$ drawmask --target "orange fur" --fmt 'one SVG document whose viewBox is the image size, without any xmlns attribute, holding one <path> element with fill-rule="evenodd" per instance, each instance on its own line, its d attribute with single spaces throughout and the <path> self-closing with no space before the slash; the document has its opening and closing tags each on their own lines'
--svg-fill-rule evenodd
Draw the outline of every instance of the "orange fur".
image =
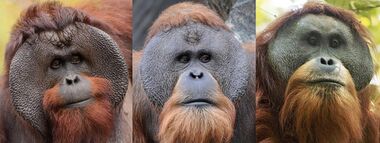
<svg viewBox="0 0 380 143">
<path fill-rule="evenodd" d="M 150 103 L 145 94 L 142 85 L 143 84 L 138 82 L 140 82 L 138 75 L 139 72 L 138 67 L 142 56 L 142 52 L 134 52 L 132 56 L 133 56 L 133 80 L 134 78 L 132 87 L 133 86 L 132 90 L 133 94 L 133 142 L 136 143 L 144 143 L 148 142 L 147 139 L 148 134 L 144 131 L 145 127 L 144 120 L 144 116 L 149 110 L 151 107 L 153 110 L 153 106 Z"/>
<path fill-rule="evenodd" d="M 255 48 L 256 43 L 253 41 L 248 41 L 244 43 L 243 43 L 242 47 L 247 51 L 250 53 L 254 53 L 256 50 L 256 46 Z"/>
<path fill-rule="evenodd" d="M 108 81 L 104 79 L 100 78 L 96 78 L 92 77 L 87 79 L 91 81 L 92 93 L 93 98 L 94 97 L 95 101 L 89 105 L 83 108 L 65 108 L 61 106 L 61 100 L 59 93 L 59 86 L 57 85 L 50 89 L 46 91 L 43 100 L 43 106 L 45 111 L 49 114 L 52 126 L 52 130 L 53 142 L 58 143 L 86 142 L 95 142 L 99 143 L 106 142 L 111 134 L 113 129 L 113 112 L 112 106 L 108 98 L 112 93 L 110 89 L 110 85 Z"/>
<path fill-rule="evenodd" d="M 317 2 L 307 2 L 303 8 L 290 11 L 279 17 L 274 21 L 262 32 L 257 35 L 256 44 L 256 53 L 257 57 L 256 72 L 256 102 L 257 100 L 256 115 L 257 119 L 256 124 L 257 141 L 292 142 L 283 131 L 279 121 L 279 113 L 282 106 L 295 106 L 296 102 L 303 100 L 311 100 L 307 103 L 314 105 L 325 99 L 310 99 L 311 97 L 304 95 L 306 97 L 302 97 L 299 95 L 295 95 L 290 89 L 286 89 L 286 85 L 275 86 L 278 80 L 274 73 L 273 69 L 269 65 L 267 60 L 268 44 L 275 38 L 277 31 L 289 22 L 308 14 L 326 15 L 336 18 L 344 23 L 360 36 L 358 40 L 364 43 L 370 48 L 374 48 L 374 43 L 368 30 L 356 18 L 354 13 L 346 10 Z M 350 99 L 345 99 L 344 103 L 330 100 L 331 104 L 335 103 L 337 107 L 336 109 L 332 104 L 324 108 L 327 109 L 333 109 L 337 112 L 341 111 L 341 113 L 334 113 L 338 115 L 344 114 L 358 102 L 361 105 L 351 112 L 349 114 L 360 116 L 360 123 L 355 122 L 358 119 L 349 118 L 342 124 L 354 123 L 361 126 L 361 129 L 356 132 L 352 131 L 356 125 L 345 125 L 353 135 L 347 136 L 347 132 L 339 135 L 335 134 L 339 129 L 332 130 L 337 137 L 334 139 L 349 137 L 341 140 L 341 141 L 350 140 L 348 139 L 359 140 L 361 137 L 363 142 L 379 142 L 379 119 L 369 108 L 370 102 L 369 95 L 365 93 L 366 88 L 361 91 L 354 91 L 359 93 L 348 92 L 350 93 L 344 96 L 351 97 Z M 303 117 L 312 118 L 311 111 L 315 110 L 318 106 L 311 107 L 307 105 L 304 105 L 308 113 L 304 113 Z M 321 129 L 320 134 L 316 134 L 316 136 L 322 135 L 327 128 L 311 128 L 310 131 L 318 132 L 316 130 Z M 337 109 L 347 103 L 353 103 L 354 105 L 347 106 L 348 110 Z M 283 120 L 284 120 L 285 116 L 299 116 L 292 113 L 289 115 L 285 115 L 285 111 L 289 112 L 290 108 L 283 111 Z M 298 92 L 302 92 L 305 94 L 314 94 L 314 92 L 308 91 L 296 89 Z M 287 104 L 293 104 L 291 105 L 285 105 L 285 90 L 288 90 L 288 94 L 286 98 L 288 98 Z M 308 136 L 309 133 L 298 133 L 304 136 Z M 340 118 L 333 122 L 335 123 L 343 120 Z M 304 122 L 308 124 L 315 120 L 310 120 Z M 294 96 L 291 103 L 289 96 Z M 361 115 L 356 112 L 360 109 Z M 331 126 L 334 124 L 322 125 L 325 126 Z M 283 121 L 282 126 L 286 126 Z M 361 131 L 360 136 L 358 131 Z M 340 95 L 345 94 L 341 92 Z M 332 118 L 326 118 L 326 120 Z M 322 120 L 317 121 L 322 122 Z"/>
<path fill-rule="evenodd" d="M 160 124 L 158 136 L 161 142 L 170 143 L 178 142 L 187 143 L 197 142 L 198 143 L 207 143 L 212 142 L 225 143 L 230 142 L 231 138 L 232 138 L 235 120 L 235 108 L 233 103 L 222 93 L 220 89 L 217 89 L 212 97 L 217 105 L 209 107 L 186 107 L 179 105 L 185 96 L 181 91 L 181 90 L 177 85 L 173 92 L 173 94 L 165 104 L 162 111 L 160 115 Z"/>
<path fill-rule="evenodd" d="M 163 108 L 161 113 L 149 100 L 145 93 L 140 80 L 139 69 L 139 63 L 141 59 L 143 51 L 133 53 L 133 69 L 134 67 L 133 80 L 134 99 L 133 106 L 133 132 L 133 142 L 141 143 L 148 142 L 152 142 L 156 141 L 156 127 L 149 126 L 148 122 L 154 125 L 158 122 L 160 122 L 158 140 L 165 143 L 176 142 L 229 142 L 232 136 L 235 117 L 235 108 L 231 101 L 223 95 L 220 88 L 215 95 L 215 100 L 218 100 L 219 105 L 216 107 L 211 107 L 198 112 L 194 109 L 181 107 L 176 104 L 182 96 L 178 88 L 173 91 L 173 95 L 166 103 Z M 213 28 L 229 30 L 222 19 L 213 11 L 202 5 L 189 2 L 184 2 L 172 6 L 163 11 L 159 17 L 155 21 L 151 27 L 145 42 L 149 42 L 151 38 L 160 32 L 169 30 L 172 28 L 180 27 L 192 22 L 202 24 Z M 182 130 L 173 130 L 176 129 L 184 129 Z M 186 129 L 182 127 L 186 125 Z M 201 137 L 198 133 L 202 133 Z"/>
<path fill-rule="evenodd" d="M 310 70 L 311 65 L 315 61 L 311 61 L 298 68 L 290 79 L 285 94 L 285 99 L 284 104 L 280 112 L 280 125 L 285 135 L 296 138 L 298 142 L 302 143 L 315 142 L 331 142 L 335 143 L 358 142 L 362 142 L 362 136 L 361 113 L 359 100 L 357 96 L 354 84 L 348 70 L 341 66 L 342 79 L 344 79 L 345 87 L 326 87 L 326 85 L 311 85 L 305 81 L 310 80 L 314 76 Z"/>
<path fill-rule="evenodd" d="M 31 127 L 31 124 L 24 119 L 14 108 L 11 102 L 11 96 L 9 92 L 9 71 L 11 62 L 13 57 L 22 44 L 30 37 L 46 31 L 53 31 L 59 32 L 66 27 L 78 22 L 93 26 L 98 28 L 110 35 L 117 44 L 124 56 L 125 60 L 129 67 L 129 73 L 131 73 L 131 62 L 132 20 L 132 0 L 96 0 L 100 3 L 87 3 L 81 7 L 75 8 L 62 6 L 59 2 L 46 2 L 32 5 L 25 10 L 16 24 L 15 24 L 11 33 L 11 37 L 6 47 L 5 62 L 5 74 L 0 80 L 1 87 L 0 90 L 0 98 L 0 109 L 4 110 L 4 115 L 0 113 L 0 141 L 8 142 L 13 140 L 16 134 L 20 136 L 20 140 L 27 140 L 30 142 L 45 142 L 52 137 L 43 135 L 35 129 Z M 56 117 L 64 120 L 61 122 L 68 122 L 67 127 L 72 127 L 70 131 L 78 130 L 83 124 L 78 125 L 65 119 L 66 118 L 80 119 L 82 113 L 86 113 L 87 119 L 91 119 L 100 118 L 85 124 L 98 122 L 100 127 L 105 129 L 104 131 L 91 129 L 91 133 L 89 128 L 82 131 L 88 135 L 98 132 L 100 141 L 105 139 L 100 137 L 108 136 L 108 128 L 113 126 L 114 121 L 114 117 L 109 115 L 112 107 L 108 107 L 108 101 L 102 100 L 80 112 L 78 111 L 59 111 L 61 115 Z M 54 104 L 59 104 L 59 100 L 58 96 L 51 96 L 50 99 L 43 100 L 52 100 L 46 102 L 44 106 L 46 109 L 48 105 L 52 115 Z M 95 83 L 101 81 L 94 80 L 95 87 L 100 89 L 94 89 L 95 96 L 104 92 L 109 92 L 109 88 L 103 88 L 101 83 Z M 57 135 L 53 138 L 64 141 L 76 140 L 79 135 L 75 134 L 69 137 L 69 133 L 61 137 Z M 54 88 L 45 94 L 56 95 L 57 91 Z M 15 124 L 9 126 L 9 121 Z M 131 74 L 129 74 L 129 80 L 131 81 Z M 70 112 L 74 113 L 71 115 L 66 115 Z M 117 107 L 118 112 L 123 112 Z M 108 97 L 110 93 L 105 93 Z M 98 110 L 91 111 L 92 108 Z"/>
</svg>

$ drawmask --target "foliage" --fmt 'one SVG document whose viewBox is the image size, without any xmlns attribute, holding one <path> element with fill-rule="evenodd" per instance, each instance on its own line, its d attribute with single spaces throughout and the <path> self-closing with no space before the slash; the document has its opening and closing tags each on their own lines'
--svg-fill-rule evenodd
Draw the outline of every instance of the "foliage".
<svg viewBox="0 0 380 143">
<path fill-rule="evenodd" d="M 358 14 L 358 17 L 362 23 L 362 24 L 366 26 L 372 34 L 374 38 L 375 43 L 377 44 L 377 48 L 375 49 L 374 53 L 376 57 L 376 61 L 380 63 L 380 38 L 377 37 L 380 37 L 380 0 L 327 0 L 325 1 L 329 3 L 343 8 L 349 9 L 353 11 Z M 379 67 L 377 67 L 377 72 L 378 70 L 379 71 Z M 380 74 L 379 72 L 378 71 L 378 76 Z"/>
</svg>

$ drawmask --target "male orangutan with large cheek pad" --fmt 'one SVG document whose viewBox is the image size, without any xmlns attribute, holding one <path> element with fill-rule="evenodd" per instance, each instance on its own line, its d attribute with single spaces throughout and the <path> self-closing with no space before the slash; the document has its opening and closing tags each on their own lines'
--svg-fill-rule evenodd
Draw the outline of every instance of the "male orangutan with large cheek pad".
<svg viewBox="0 0 380 143">
<path fill-rule="evenodd" d="M 83 77 L 76 75 L 69 75 L 64 78 L 62 82 L 56 83 L 58 84 L 44 93 L 43 104 L 44 109 L 48 114 L 53 126 L 53 140 L 60 142 L 59 138 L 65 137 L 65 141 L 74 141 L 72 142 L 80 141 L 87 136 L 92 135 L 90 136 L 97 135 L 86 141 L 98 141 L 105 142 L 112 132 L 113 126 L 113 112 L 111 103 L 109 101 L 109 97 L 112 93 L 108 80 L 101 78 L 94 78 Z"/>
<path fill-rule="evenodd" d="M 175 85 L 173 93 L 163 108 L 163 110 L 160 116 L 160 126 L 158 135 L 162 142 L 190 141 L 197 138 L 200 143 L 212 142 L 224 142 L 228 139 L 232 138 L 232 134 L 234 126 L 235 116 L 235 108 L 233 104 L 221 91 L 220 87 L 210 73 L 200 70 L 195 69 L 191 72 L 185 72 L 180 76 L 176 86 Z M 182 133 L 187 133 L 186 135 L 182 135 Z"/>
<path fill-rule="evenodd" d="M 248 142 L 254 140 L 252 132 L 254 128 L 253 123 L 243 121 L 253 121 L 253 101 L 248 94 L 249 81 L 251 70 L 249 56 L 223 22 L 214 12 L 199 4 L 187 3 L 181 3 L 172 6 L 165 10 L 152 26 L 144 50 L 134 55 L 143 54 L 134 61 L 138 63 L 134 72 L 134 118 L 135 138 L 135 142 L 163 142 L 168 143 L 181 142 L 185 143 L 196 142 L 201 143 L 218 142 Z"/>
<path fill-rule="evenodd" d="M 20 38 L 20 41 L 16 40 L 11 41 L 7 50 L 7 64 L 9 79 L 9 89 L 12 105 L 2 105 L 15 113 L 10 107 L 14 106 L 18 115 L 15 115 L 15 127 L 7 128 L 7 142 L 22 142 L 27 140 L 33 142 L 56 142 L 60 143 L 83 142 L 103 142 L 122 141 L 124 136 L 118 125 L 121 117 L 120 108 L 128 86 L 128 66 L 120 48 L 122 44 L 115 41 L 115 37 L 111 37 L 109 34 L 93 25 L 101 27 L 100 22 L 90 18 L 78 10 L 62 6 L 56 3 L 45 3 L 30 8 L 15 29 L 13 39 Z M 6 124 L 8 117 L 1 122 L 6 126 L 11 126 Z M 20 138 L 15 137 L 17 133 Z"/>
<path fill-rule="evenodd" d="M 257 78 L 256 82 L 257 90 L 256 97 L 258 102 L 256 110 L 257 121 L 256 123 L 257 141 L 314 143 L 325 142 L 343 143 L 348 142 L 379 142 L 379 119 L 370 109 L 370 95 L 363 95 L 374 73 L 370 48 L 373 44 L 369 33 L 360 23 L 351 12 L 324 4 L 313 2 L 308 2 L 300 9 L 292 11 L 277 19 L 262 33 L 257 36 Z"/>
</svg>

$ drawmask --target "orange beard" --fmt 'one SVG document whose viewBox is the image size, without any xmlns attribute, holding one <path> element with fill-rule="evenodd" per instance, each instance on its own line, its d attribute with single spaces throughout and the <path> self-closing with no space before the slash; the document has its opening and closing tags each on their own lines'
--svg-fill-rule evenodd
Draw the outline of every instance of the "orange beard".
<svg viewBox="0 0 380 143">
<path fill-rule="evenodd" d="M 216 104 L 215 106 L 201 107 L 191 107 L 183 106 L 180 104 L 183 99 L 187 95 L 183 95 L 179 89 L 175 88 L 172 95 L 163 107 L 163 111 L 160 115 L 160 124 L 158 137 L 160 142 L 167 143 L 174 143 L 178 142 L 185 143 L 204 143 L 217 142 L 219 143 L 230 142 L 231 138 L 232 138 L 235 119 L 235 109 L 233 103 L 225 96 L 223 94 L 219 88 L 215 94 L 213 99 Z"/>
<path fill-rule="evenodd" d="M 112 132 L 113 126 L 113 110 L 108 98 L 111 94 L 110 85 L 108 81 L 104 79 L 100 78 L 86 78 L 91 82 L 92 92 L 95 101 L 84 107 L 80 108 L 65 108 L 61 106 L 62 100 L 59 95 L 59 87 L 58 85 L 46 91 L 44 96 L 43 103 L 44 110 L 48 113 L 51 122 L 52 128 L 52 141 L 56 143 L 63 143 L 86 142 L 106 142 L 110 136 Z"/>
<path fill-rule="evenodd" d="M 308 65 L 302 67 L 293 74 L 288 83 L 288 86 L 285 93 L 285 99 L 284 104 L 280 112 L 280 125 L 285 136 L 291 137 L 302 143 L 307 143 L 311 142 L 315 143 L 319 142 L 328 143 L 337 143 L 358 142 L 362 142 L 361 110 L 361 107 L 358 99 L 353 81 L 346 68 L 342 68 L 342 76 L 345 81 L 345 87 L 336 87 L 318 84 L 313 86 L 309 83 L 304 83 L 305 79 L 312 78 L 312 76 L 308 70 Z"/>
</svg>

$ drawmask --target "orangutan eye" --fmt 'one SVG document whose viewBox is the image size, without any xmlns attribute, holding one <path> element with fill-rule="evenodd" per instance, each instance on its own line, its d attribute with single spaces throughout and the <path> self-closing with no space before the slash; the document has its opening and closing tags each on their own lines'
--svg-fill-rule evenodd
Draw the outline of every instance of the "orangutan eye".
<svg viewBox="0 0 380 143">
<path fill-rule="evenodd" d="M 50 68 L 54 69 L 58 69 L 62 66 L 63 62 L 61 59 L 56 58 L 56 59 L 53 60 L 50 65 Z"/>
<path fill-rule="evenodd" d="M 72 64 L 79 64 L 82 60 L 80 56 L 78 55 L 73 55 L 71 61 Z"/>
<path fill-rule="evenodd" d="M 188 63 L 190 60 L 190 56 L 188 54 L 185 54 L 181 55 L 177 57 L 177 61 L 179 61 L 181 63 Z"/>
<path fill-rule="evenodd" d="M 329 47 L 335 48 L 339 47 L 341 44 L 340 40 L 336 38 L 332 38 L 334 39 L 331 39 L 329 45 L 331 46 Z"/>
<path fill-rule="evenodd" d="M 201 54 L 200 61 L 203 63 L 208 63 L 211 59 L 211 55 L 207 54 L 203 54 L 202 56 Z"/>
</svg>

